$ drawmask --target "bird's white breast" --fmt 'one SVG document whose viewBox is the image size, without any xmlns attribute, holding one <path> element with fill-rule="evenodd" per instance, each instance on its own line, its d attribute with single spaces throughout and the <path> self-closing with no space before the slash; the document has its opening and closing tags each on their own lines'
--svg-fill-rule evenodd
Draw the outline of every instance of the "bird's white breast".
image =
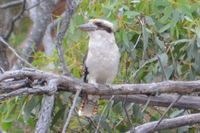
<svg viewBox="0 0 200 133">
<path fill-rule="evenodd" d="M 111 84 L 115 77 L 117 73 L 118 69 L 119 62 L 120 56 L 119 50 L 115 42 L 114 34 L 113 33 L 111 34 L 107 33 L 104 31 L 94 31 L 97 33 L 91 33 L 90 37 L 88 53 L 85 63 L 85 64 L 88 69 L 89 74 L 88 77 L 88 82 L 96 80 L 97 83 L 104 84 Z"/>
</svg>

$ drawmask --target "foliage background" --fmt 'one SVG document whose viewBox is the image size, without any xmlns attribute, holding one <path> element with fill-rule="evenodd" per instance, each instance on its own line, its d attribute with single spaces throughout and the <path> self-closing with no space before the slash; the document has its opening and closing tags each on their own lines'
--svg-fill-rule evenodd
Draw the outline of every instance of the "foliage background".
<svg viewBox="0 0 200 133">
<path fill-rule="evenodd" d="M 85 0 L 80 2 L 79 8 L 74 16 L 64 40 L 65 59 L 67 60 L 68 68 L 75 77 L 81 78 L 82 74 L 82 60 L 87 49 L 88 39 L 88 34 L 77 29 L 77 26 L 86 22 L 92 18 L 101 18 L 106 19 L 114 23 L 116 32 L 115 33 L 116 40 L 120 48 L 121 56 L 121 61 L 119 73 L 114 83 L 147 83 L 156 82 L 164 80 L 198 80 L 200 76 L 200 0 L 143 0 L 139 1 L 133 0 Z M 92 118 L 78 117 L 75 112 L 70 124 L 69 132 L 94 132 L 99 121 L 99 118 L 102 117 L 100 124 L 100 132 L 124 132 L 131 128 L 132 126 L 159 119 L 165 109 L 160 107 L 148 107 L 143 114 L 141 111 L 144 105 L 133 104 L 135 103 L 100 100 L 98 114 Z M 29 132 L 33 131 L 37 120 L 38 113 L 40 109 L 42 100 L 42 96 L 29 96 L 27 97 L 19 97 L 4 101 L 0 105 L 0 122 L 3 130 L 9 131 L 13 133 Z M 59 132 L 62 128 L 73 99 L 74 94 L 61 92 L 56 97 L 56 102 L 52 118 L 52 125 L 48 132 Z M 53 57 L 48 57 L 42 52 L 37 52 L 34 57 L 33 65 L 43 70 L 48 63 L 52 62 L 56 63 L 57 68 L 54 72 L 60 73 L 60 64 L 56 51 Z M 14 44 L 16 48 L 26 36 L 27 30 L 30 26 L 30 22 L 25 18 L 19 23 L 25 23 L 24 27 L 19 24 L 15 33 L 13 33 L 10 43 Z M 184 132 L 196 132 L 199 125 L 182 127 L 177 129 L 162 131 L 163 132 L 176 132 L 180 133 Z M 167 116 L 171 118 L 192 112 L 192 110 L 185 110 L 171 109 Z M 162 63 L 167 79 L 160 68 Z M 158 60 L 158 55 L 160 57 L 161 65 Z M 18 34 L 17 31 L 21 33 L 23 34 Z"/>
</svg>

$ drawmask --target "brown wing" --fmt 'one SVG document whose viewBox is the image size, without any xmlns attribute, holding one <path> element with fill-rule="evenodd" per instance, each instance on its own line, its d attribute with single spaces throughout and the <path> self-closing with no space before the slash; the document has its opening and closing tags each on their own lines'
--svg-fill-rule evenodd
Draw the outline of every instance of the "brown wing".
<svg viewBox="0 0 200 133">
<path fill-rule="evenodd" d="M 88 82 L 87 77 L 89 73 L 88 68 L 85 63 L 86 58 L 87 58 L 88 53 L 88 49 L 85 55 L 83 60 L 84 68 L 83 77 L 83 81 L 87 83 Z"/>
</svg>

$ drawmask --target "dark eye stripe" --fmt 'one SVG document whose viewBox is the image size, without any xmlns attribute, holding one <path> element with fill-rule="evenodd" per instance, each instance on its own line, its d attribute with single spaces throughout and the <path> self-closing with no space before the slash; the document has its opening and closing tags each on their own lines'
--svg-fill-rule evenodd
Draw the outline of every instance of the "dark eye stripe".
<svg viewBox="0 0 200 133">
<path fill-rule="evenodd" d="M 99 22 L 95 22 L 94 24 L 99 27 L 97 28 L 100 30 L 104 30 L 108 32 L 109 33 L 113 32 L 112 31 L 112 29 L 111 28 L 106 26 Z"/>
</svg>

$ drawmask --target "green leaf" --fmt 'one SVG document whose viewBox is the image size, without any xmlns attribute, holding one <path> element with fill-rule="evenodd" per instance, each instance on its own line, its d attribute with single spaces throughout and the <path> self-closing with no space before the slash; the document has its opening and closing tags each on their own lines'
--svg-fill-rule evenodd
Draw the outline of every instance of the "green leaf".
<svg viewBox="0 0 200 133">
<path fill-rule="evenodd" d="M 159 55 L 160 58 L 163 66 L 167 65 L 168 61 L 168 55 L 166 53 L 162 53 L 164 54 Z"/>
<path fill-rule="evenodd" d="M 3 122 L 1 126 L 3 130 L 7 131 L 12 127 L 13 123 L 14 122 L 4 122 L 4 124 Z"/>
<path fill-rule="evenodd" d="M 156 37 L 155 36 L 155 41 L 158 46 L 163 50 L 164 50 L 164 42 L 158 39 L 160 38 Z"/>
<path fill-rule="evenodd" d="M 170 7 L 166 7 L 163 12 L 164 13 L 163 17 L 159 20 L 161 23 L 166 23 L 167 19 L 171 16 L 172 12 L 173 11 L 171 5 Z"/>
<path fill-rule="evenodd" d="M 145 19 L 148 25 L 155 25 L 154 20 L 151 18 L 153 17 L 147 16 L 146 15 Z"/>
<path fill-rule="evenodd" d="M 173 112 L 170 116 L 170 118 L 174 118 L 179 116 L 183 114 L 185 111 L 186 110 L 181 109 L 183 110 L 178 110 Z M 178 96 L 177 95 L 177 97 L 178 97 Z"/>
<path fill-rule="evenodd" d="M 123 41 L 127 49 L 129 46 L 129 41 L 127 32 L 124 30 L 123 31 L 122 35 L 123 37 Z"/>
<path fill-rule="evenodd" d="M 166 71 L 167 79 L 171 79 L 170 78 L 174 70 L 174 66 L 173 65 L 169 65 L 171 66 L 167 67 Z"/>
<path fill-rule="evenodd" d="M 176 45 L 180 43 L 184 43 L 192 41 L 189 39 L 179 39 L 181 40 L 177 40 L 170 43 L 170 45 Z"/>
<path fill-rule="evenodd" d="M 167 24 L 161 28 L 160 28 L 158 32 L 161 33 L 166 32 L 164 31 L 168 30 L 171 26 L 170 22 L 169 24 Z"/>
<path fill-rule="evenodd" d="M 173 13 L 172 22 L 171 20 L 170 26 L 173 27 L 176 25 L 179 19 L 180 13 L 176 10 L 174 10 Z"/>
<path fill-rule="evenodd" d="M 135 11 L 127 11 L 123 14 L 126 15 L 129 17 L 134 17 L 140 15 L 140 13 Z"/>
</svg>

